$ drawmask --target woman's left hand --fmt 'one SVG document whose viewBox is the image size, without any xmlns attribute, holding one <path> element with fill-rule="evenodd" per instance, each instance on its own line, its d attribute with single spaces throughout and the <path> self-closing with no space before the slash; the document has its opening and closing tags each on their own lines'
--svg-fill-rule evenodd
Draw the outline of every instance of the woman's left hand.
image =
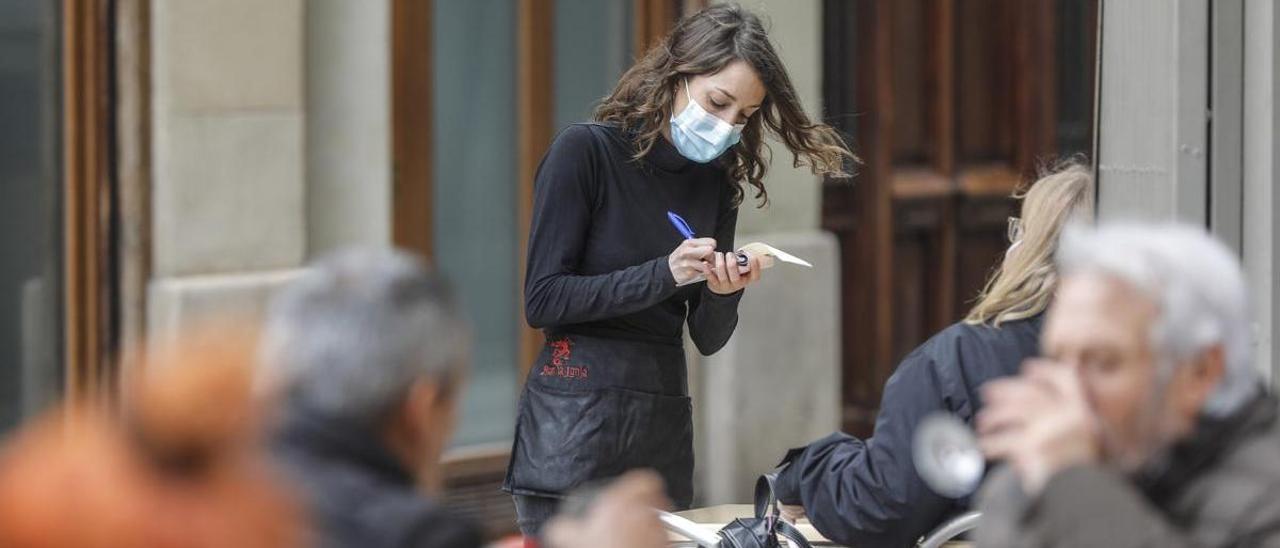
<svg viewBox="0 0 1280 548">
<path fill-rule="evenodd" d="M 741 273 L 737 263 L 736 254 L 732 252 L 722 253 L 716 252 L 714 256 L 714 263 L 708 262 L 704 263 L 707 287 L 713 292 L 720 295 L 728 295 L 736 292 L 759 280 L 761 276 L 761 266 L 759 260 L 753 256 L 748 255 L 748 272 Z"/>
</svg>

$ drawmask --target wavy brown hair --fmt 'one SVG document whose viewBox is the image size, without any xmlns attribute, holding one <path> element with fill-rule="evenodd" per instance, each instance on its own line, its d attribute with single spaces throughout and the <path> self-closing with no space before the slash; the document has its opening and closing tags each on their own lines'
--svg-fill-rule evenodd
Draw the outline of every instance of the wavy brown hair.
<svg viewBox="0 0 1280 548">
<path fill-rule="evenodd" d="M 751 66 L 764 85 L 767 94 L 759 110 L 748 119 L 739 142 L 717 160 L 725 167 L 734 186 L 733 205 L 739 205 L 744 199 L 746 185 L 753 187 L 761 208 L 769 201 L 763 180 L 773 155 L 763 138 L 766 130 L 781 140 L 792 154 L 795 168 L 807 164 L 815 175 L 849 177 L 848 166 L 858 161 L 837 131 L 825 124 L 812 121 L 802 107 L 786 70 L 775 50 L 759 17 L 734 4 L 718 4 L 681 20 L 662 42 L 651 49 L 623 75 L 613 92 L 602 101 L 594 115 L 595 121 L 617 125 L 632 135 L 636 149 L 634 158 L 639 159 L 648 154 L 670 118 L 677 84 L 687 77 L 717 73 L 735 60 L 741 60 Z"/>
</svg>

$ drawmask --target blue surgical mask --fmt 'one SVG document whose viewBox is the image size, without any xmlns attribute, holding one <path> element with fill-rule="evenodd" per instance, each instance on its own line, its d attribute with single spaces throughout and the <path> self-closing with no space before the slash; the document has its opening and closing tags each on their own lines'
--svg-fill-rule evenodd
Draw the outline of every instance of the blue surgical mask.
<svg viewBox="0 0 1280 548">
<path fill-rule="evenodd" d="M 681 154 L 690 160 L 700 163 L 706 163 L 720 156 L 731 147 L 739 142 L 745 124 L 734 125 L 725 121 L 703 109 L 692 97 L 687 79 L 684 86 L 688 100 L 687 105 L 679 115 L 671 118 L 671 135 L 673 143 Z"/>
</svg>

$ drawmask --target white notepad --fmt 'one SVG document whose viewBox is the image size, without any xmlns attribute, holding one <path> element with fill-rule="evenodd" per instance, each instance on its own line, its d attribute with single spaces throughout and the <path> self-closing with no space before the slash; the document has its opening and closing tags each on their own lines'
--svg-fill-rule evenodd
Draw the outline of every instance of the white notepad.
<svg viewBox="0 0 1280 548">
<path fill-rule="evenodd" d="M 812 264 L 798 257 L 761 242 L 752 242 L 739 247 L 738 253 L 744 253 L 749 257 L 756 257 L 760 262 L 762 270 L 773 267 L 779 261 L 786 263 L 812 268 Z M 705 276 L 700 275 L 678 286 L 682 286 L 705 281 Z M 741 268 L 740 272 L 745 272 L 745 268 Z"/>
</svg>

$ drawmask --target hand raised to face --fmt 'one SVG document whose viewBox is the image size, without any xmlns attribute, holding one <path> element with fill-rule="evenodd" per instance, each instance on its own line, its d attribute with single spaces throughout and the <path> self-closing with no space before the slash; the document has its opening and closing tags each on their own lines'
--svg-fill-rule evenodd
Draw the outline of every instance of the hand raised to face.
<svg viewBox="0 0 1280 548">
<path fill-rule="evenodd" d="M 1024 365 L 1023 372 L 1019 376 L 991 381 L 982 388 L 984 407 L 977 417 L 976 424 L 981 448 L 988 459 L 1007 461 L 1019 475 L 1027 494 L 1036 495 L 1054 474 L 1072 466 L 1094 462 L 1100 458 L 1101 442 L 1097 420 L 1076 371 L 1068 366 L 1045 360 L 1031 360 Z"/>
</svg>

